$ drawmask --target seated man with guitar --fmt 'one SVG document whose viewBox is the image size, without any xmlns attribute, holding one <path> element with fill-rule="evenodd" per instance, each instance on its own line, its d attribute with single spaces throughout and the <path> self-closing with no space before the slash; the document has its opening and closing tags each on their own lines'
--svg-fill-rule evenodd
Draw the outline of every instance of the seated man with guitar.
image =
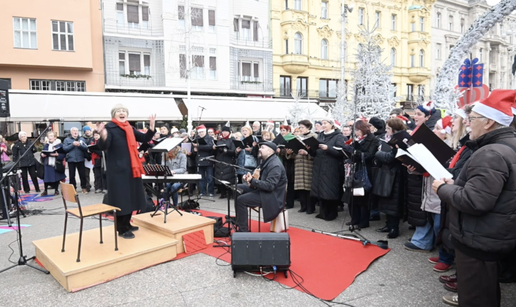
<svg viewBox="0 0 516 307">
<path fill-rule="evenodd" d="M 263 218 L 265 222 L 269 222 L 276 218 L 281 211 L 283 204 L 286 191 L 287 178 L 285 169 L 276 154 L 277 146 L 272 142 L 261 142 L 258 155 L 262 162 L 252 176 L 249 172 L 243 176 L 243 180 L 248 184 L 241 184 L 237 187 L 243 190 L 242 195 L 238 196 L 236 206 L 237 224 L 240 232 L 248 232 L 248 207 L 261 207 L 263 210 Z"/>
</svg>

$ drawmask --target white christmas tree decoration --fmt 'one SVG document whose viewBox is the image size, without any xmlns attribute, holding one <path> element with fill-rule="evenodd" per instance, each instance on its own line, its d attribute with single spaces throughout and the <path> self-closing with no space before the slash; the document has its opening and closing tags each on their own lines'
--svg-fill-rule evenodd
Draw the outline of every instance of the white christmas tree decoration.
<svg viewBox="0 0 516 307">
<path fill-rule="evenodd" d="M 502 0 L 483 15 L 476 19 L 468 30 L 458 41 L 456 45 L 452 48 L 449 56 L 442 68 L 438 77 L 435 90 L 433 91 L 432 100 L 437 107 L 446 109 L 451 111 L 455 110 L 457 106 L 456 102 L 460 98 L 460 94 L 454 89 L 457 84 L 459 69 L 464 59 L 477 42 L 496 24 L 502 22 L 504 18 L 512 13 L 516 8 L 516 0 Z"/>
</svg>

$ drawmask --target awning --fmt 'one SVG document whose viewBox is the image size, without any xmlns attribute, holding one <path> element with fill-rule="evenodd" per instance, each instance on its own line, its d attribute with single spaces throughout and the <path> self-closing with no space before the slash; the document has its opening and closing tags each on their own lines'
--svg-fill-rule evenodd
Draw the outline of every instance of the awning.
<svg viewBox="0 0 516 307">
<path fill-rule="evenodd" d="M 105 121 L 111 119 L 111 109 L 117 104 L 122 104 L 128 108 L 129 112 L 129 120 L 136 121 L 143 121 L 147 120 L 151 114 L 157 114 L 158 120 L 181 120 L 182 116 L 172 96 L 166 95 L 156 95 L 113 93 L 85 93 L 63 92 L 28 91 L 19 91 L 13 90 L 9 92 L 11 118 L 7 119 L 11 121 L 30 122 L 42 121 L 48 119 L 57 119 L 61 118 L 67 121 Z"/>
</svg>

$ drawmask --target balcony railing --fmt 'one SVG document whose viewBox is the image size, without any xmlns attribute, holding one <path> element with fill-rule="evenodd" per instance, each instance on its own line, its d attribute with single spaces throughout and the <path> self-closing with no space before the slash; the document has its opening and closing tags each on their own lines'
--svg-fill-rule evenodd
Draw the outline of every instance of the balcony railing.
<svg viewBox="0 0 516 307">
<path fill-rule="evenodd" d="M 244 91 L 255 92 L 272 92 L 273 90 L 272 86 L 270 82 L 252 81 L 233 81 L 235 82 L 231 82 L 231 89 L 234 90 Z"/>
<path fill-rule="evenodd" d="M 239 32 L 233 32 L 233 35 L 230 36 L 230 43 L 234 45 L 241 46 L 259 48 L 263 48 L 272 49 L 272 40 L 265 38 L 257 40 L 258 41 L 253 40 L 253 37 L 245 37 Z"/>
<path fill-rule="evenodd" d="M 116 24 L 106 24 L 104 27 L 104 33 L 114 33 L 127 35 L 150 36 L 163 36 L 163 29 L 158 29 L 146 28 L 142 25 L 136 24 L 132 26 L 125 25 L 121 25 L 114 23 Z"/>
<path fill-rule="evenodd" d="M 138 76 L 126 75 L 121 75 L 117 73 L 107 73 L 106 78 L 106 86 L 116 86 L 139 87 L 160 87 L 165 86 L 164 75 L 157 74 L 149 75 L 150 76 L 142 75 Z"/>
</svg>

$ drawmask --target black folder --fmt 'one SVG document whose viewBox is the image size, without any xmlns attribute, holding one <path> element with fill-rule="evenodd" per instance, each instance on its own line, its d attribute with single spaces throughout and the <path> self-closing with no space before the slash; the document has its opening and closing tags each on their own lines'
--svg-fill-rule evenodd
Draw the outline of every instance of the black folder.
<svg viewBox="0 0 516 307">
<path fill-rule="evenodd" d="M 239 140 L 233 139 L 233 142 L 236 148 L 238 148 L 245 149 L 245 145 L 243 141 L 241 140 Z"/>
<path fill-rule="evenodd" d="M 447 161 L 455 155 L 455 151 L 450 147 L 425 125 L 424 124 L 415 129 L 410 139 L 408 142 L 410 146 L 417 143 L 423 144 L 435 157 L 440 163 L 444 165 Z"/>
<path fill-rule="evenodd" d="M 43 150 L 40 152 L 48 155 L 54 153 L 65 153 L 62 146 L 61 146 L 57 148 L 53 148 L 55 149 L 48 151 L 50 150 Z"/>
<path fill-rule="evenodd" d="M 98 146 L 96 145 L 98 144 L 91 144 L 93 145 L 88 145 L 88 149 L 91 153 L 91 151 L 96 151 L 100 150 Z"/>
</svg>

